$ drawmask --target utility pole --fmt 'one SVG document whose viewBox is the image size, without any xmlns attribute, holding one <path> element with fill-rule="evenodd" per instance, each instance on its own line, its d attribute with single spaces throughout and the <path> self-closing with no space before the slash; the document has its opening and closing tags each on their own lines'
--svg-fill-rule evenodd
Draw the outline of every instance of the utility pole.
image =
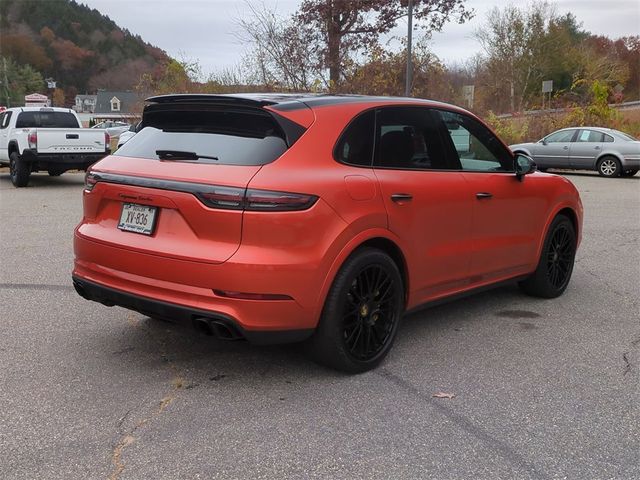
<svg viewBox="0 0 640 480">
<path fill-rule="evenodd" d="M 10 98 L 8 81 L 7 70 L 7 65 L 6 58 L 4 57 L 2 58 L 3 62 L 3 86 L 5 99 L 6 107 L 11 107 L 10 102 Z"/>
<path fill-rule="evenodd" d="M 407 58 L 406 75 L 405 96 L 409 97 L 411 93 L 412 77 L 413 73 L 412 52 L 412 40 L 413 0 L 408 0 L 408 24 L 407 47 Z"/>
</svg>

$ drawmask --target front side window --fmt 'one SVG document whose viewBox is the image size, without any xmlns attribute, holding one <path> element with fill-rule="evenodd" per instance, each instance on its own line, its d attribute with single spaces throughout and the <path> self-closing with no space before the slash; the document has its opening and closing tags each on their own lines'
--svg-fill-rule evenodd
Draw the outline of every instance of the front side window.
<svg viewBox="0 0 640 480">
<path fill-rule="evenodd" d="M 576 130 L 566 130 L 562 131 L 556 132 L 548 136 L 544 139 L 546 143 L 566 143 L 571 142 Z"/>
<path fill-rule="evenodd" d="M 511 153 L 490 130 L 472 117 L 455 112 L 440 110 L 436 110 L 448 133 L 451 149 L 464 170 L 470 171 L 514 172 L 514 161 Z"/>
<path fill-rule="evenodd" d="M 334 150 L 334 157 L 338 162 L 359 166 L 371 166 L 373 157 L 373 146 L 375 122 L 375 111 L 371 110 L 356 117 L 347 127 L 338 141 Z"/>
<path fill-rule="evenodd" d="M 374 163 L 377 167 L 414 170 L 451 169 L 456 168 L 449 163 L 436 123 L 429 109 L 418 107 L 391 107 L 380 109 L 377 114 L 376 141 Z"/>
</svg>

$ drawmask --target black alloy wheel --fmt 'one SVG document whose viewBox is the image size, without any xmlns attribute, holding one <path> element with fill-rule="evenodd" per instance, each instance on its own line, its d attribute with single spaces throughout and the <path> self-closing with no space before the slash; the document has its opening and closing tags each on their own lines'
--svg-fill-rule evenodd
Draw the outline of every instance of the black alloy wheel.
<svg viewBox="0 0 640 480">
<path fill-rule="evenodd" d="M 558 215 L 552 222 L 544 242 L 542 251 L 537 268 L 530 277 L 520 282 L 519 285 L 524 292 L 530 295 L 545 298 L 554 298 L 559 296 L 566 290 L 572 274 L 577 244 L 577 238 L 574 226 L 570 219 L 563 215 Z"/>
<path fill-rule="evenodd" d="M 368 361 L 376 357 L 387 343 L 393 331 L 398 299 L 397 291 L 399 287 L 392 279 L 391 275 L 380 265 L 370 265 L 361 271 L 354 279 L 349 290 L 346 295 L 346 303 L 343 314 L 343 337 L 347 350 L 353 358 L 363 361 Z"/>
<path fill-rule="evenodd" d="M 360 373 L 371 369 L 378 365 L 389 352 L 395 338 L 404 308 L 404 291 L 403 282 L 397 265 L 385 252 L 371 248 L 362 248 L 353 253 L 345 262 L 336 277 L 327 296 L 319 324 L 314 335 L 309 341 L 309 350 L 316 361 L 335 369 L 351 373 Z"/>
<path fill-rule="evenodd" d="M 575 246 L 572 244 L 574 243 L 573 232 L 570 232 L 566 224 L 561 224 L 554 230 L 547 253 L 547 274 L 549 281 L 554 288 L 559 289 L 564 287 L 568 282 L 573 264 Z"/>
</svg>

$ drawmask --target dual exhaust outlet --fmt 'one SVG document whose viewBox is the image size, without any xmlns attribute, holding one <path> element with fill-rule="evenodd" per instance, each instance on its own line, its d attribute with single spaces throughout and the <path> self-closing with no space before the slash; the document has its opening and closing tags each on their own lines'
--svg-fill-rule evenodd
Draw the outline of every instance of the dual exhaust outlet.
<svg viewBox="0 0 640 480">
<path fill-rule="evenodd" d="M 217 319 L 202 317 L 194 317 L 193 322 L 194 328 L 198 331 L 208 336 L 212 336 L 222 340 L 227 340 L 231 341 L 244 339 L 244 336 L 236 326 Z"/>
</svg>

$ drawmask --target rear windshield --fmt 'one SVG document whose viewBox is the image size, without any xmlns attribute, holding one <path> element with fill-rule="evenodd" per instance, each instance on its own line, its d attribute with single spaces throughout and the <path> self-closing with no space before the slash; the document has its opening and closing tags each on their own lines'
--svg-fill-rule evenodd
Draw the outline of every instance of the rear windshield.
<svg viewBox="0 0 640 480">
<path fill-rule="evenodd" d="M 168 106 L 160 106 L 155 110 L 151 108 L 145 112 L 141 125 L 142 129 L 116 152 L 121 156 L 186 162 L 252 166 L 270 163 L 282 155 L 288 149 L 284 133 L 273 117 L 267 111 L 255 109 L 204 108 L 200 110 L 181 105 L 172 107 Z"/>
<path fill-rule="evenodd" d="M 78 121 L 73 113 L 65 112 L 28 111 L 30 112 L 19 112 L 16 122 L 16 128 L 80 128 Z"/>
</svg>

